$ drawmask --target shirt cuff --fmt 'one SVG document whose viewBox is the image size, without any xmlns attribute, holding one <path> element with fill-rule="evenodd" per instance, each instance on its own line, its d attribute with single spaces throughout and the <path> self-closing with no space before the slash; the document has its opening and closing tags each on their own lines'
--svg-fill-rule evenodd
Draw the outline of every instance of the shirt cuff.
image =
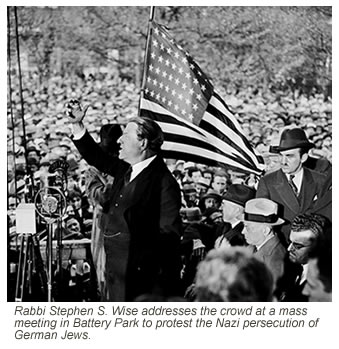
<svg viewBox="0 0 339 349">
<path fill-rule="evenodd" d="M 74 133 L 74 129 L 72 127 L 73 136 L 73 140 L 78 140 L 82 138 L 85 134 L 86 133 L 86 129 L 84 126 L 82 129 L 77 131 L 77 132 Z"/>
</svg>

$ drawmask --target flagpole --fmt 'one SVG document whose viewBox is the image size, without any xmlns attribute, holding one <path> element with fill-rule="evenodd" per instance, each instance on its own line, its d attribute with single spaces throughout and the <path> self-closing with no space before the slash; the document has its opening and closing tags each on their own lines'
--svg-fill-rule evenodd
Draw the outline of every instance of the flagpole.
<svg viewBox="0 0 339 349">
<path fill-rule="evenodd" d="M 141 99 L 143 98 L 144 94 L 144 89 L 146 81 L 146 65 L 149 47 L 150 40 L 152 27 L 151 25 L 154 18 L 155 12 L 155 6 L 151 6 L 150 8 L 150 12 L 148 26 L 147 36 L 146 43 L 144 60 L 143 73 L 141 85 L 140 97 L 139 102 L 138 113 L 140 117 L 140 107 Z"/>
</svg>

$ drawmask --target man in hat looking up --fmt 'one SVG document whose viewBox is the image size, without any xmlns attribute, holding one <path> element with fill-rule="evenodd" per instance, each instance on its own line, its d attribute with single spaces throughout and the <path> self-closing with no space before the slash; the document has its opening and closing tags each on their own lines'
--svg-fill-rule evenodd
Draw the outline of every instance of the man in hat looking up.
<svg viewBox="0 0 339 349">
<path fill-rule="evenodd" d="M 243 184 L 232 184 L 229 188 L 226 194 L 223 195 L 222 200 L 223 221 L 226 223 L 220 227 L 215 244 L 215 248 L 218 248 L 224 245 L 230 246 L 242 246 L 247 244 L 242 234 L 244 227 L 243 218 L 245 205 L 247 201 L 253 199 L 255 196 L 256 190 Z"/>
<path fill-rule="evenodd" d="M 273 227 L 281 224 L 285 221 L 278 217 L 278 205 L 271 200 L 263 198 L 257 198 L 248 201 L 245 205 L 244 218 L 245 228 L 243 232 L 247 243 L 253 246 L 256 257 L 264 263 L 272 273 L 275 283 L 283 275 L 284 269 L 284 261 L 287 251 L 273 231 Z"/>
<path fill-rule="evenodd" d="M 256 197 L 270 199 L 277 203 L 280 207 L 282 217 L 285 221 L 281 228 L 281 234 L 278 236 L 286 247 L 289 242 L 290 224 L 297 215 L 305 212 L 312 206 L 318 198 L 325 180 L 325 176 L 319 173 L 306 168 L 304 164 L 308 157 L 308 151 L 315 145 L 309 142 L 304 131 L 300 128 L 291 128 L 283 131 L 280 140 L 279 145 L 276 149 L 280 155 L 281 168 L 262 177 L 259 182 Z"/>
</svg>

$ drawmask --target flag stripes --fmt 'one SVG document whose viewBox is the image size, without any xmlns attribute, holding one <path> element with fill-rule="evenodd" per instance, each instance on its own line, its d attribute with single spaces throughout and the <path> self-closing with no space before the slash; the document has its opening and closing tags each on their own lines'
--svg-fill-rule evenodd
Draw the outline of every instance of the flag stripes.
<svg viewBox="0 0 339 349">
<path fill-rule="evenodd" d="M 220 166 L 258 174 L 261 172 L 258 158 L 244 134 L 240 125 L 223 100 L 214 90 L 213 86 L 191 56 L 175 43 L 164 27 L 152 22 L 151 36 L 145 65 L 146 77 L 140 103 L 140 108 L 139 112 L 141 116 L 147 116 L 158 122 L 164 133 L 164 142 L 162 149 L 165 157 L 181 159 L 216 166 Z"/>
</svg>

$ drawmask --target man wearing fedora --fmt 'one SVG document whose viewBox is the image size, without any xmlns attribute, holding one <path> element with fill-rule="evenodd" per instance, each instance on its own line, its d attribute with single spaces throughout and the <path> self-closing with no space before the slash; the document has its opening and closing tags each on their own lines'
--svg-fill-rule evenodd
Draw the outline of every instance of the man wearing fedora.
<svg viewBox="0 0 339 349">
<path fill-rule="evenodd" d="M 320 194 L 326 178 L 324 175 L 309 169 L 303 166 L 308 157 L 308 151 L 315 145 L 308 140 L 304 131 L 300 128 L 285 129 L 282 133 L 279 144 L 275 149 L 280 155 L 281 168 L 262 177 L 259 182 L 256 197 L 261 198 L 267 198 L 278 203 L 281 217 L 286 221 L 281 227 L 281 232 L 278 236 L 286 247 L 289 242 L 290 224 L 297 215 L 305 212 L 314 205 Z"/>
<path fill-rule="evenodd" d="M 287 251 L 275 234 L 273 227 L 280 225 L 285 221 L 278 217 L 278 205 L 271 200 L 264 198 L 257 198 L 248 201 L 245 205 L 244 218 L 245 228 L 243 232 L 247 243 L 253 246 L 256 257 L 264 263 L 268 267 L 272 274 L 275 284 L 284 272 L 284 261 Z"/>
<path fill-rule="evenodd" d="M 247 244 L 242 234 L 244 227 L 243 218 L 245 205 L 247 201 L 253 199 L 255 196 L 256 190 L 250 187 L 242 184 L 232 184 L 222 198 L 222 208 L 224 224 L 217 230 L 218 237 L 215 242 L 215 248 L 219 248 L 225 245 L 228 246 L 243 246 Z"/>
</svg>

